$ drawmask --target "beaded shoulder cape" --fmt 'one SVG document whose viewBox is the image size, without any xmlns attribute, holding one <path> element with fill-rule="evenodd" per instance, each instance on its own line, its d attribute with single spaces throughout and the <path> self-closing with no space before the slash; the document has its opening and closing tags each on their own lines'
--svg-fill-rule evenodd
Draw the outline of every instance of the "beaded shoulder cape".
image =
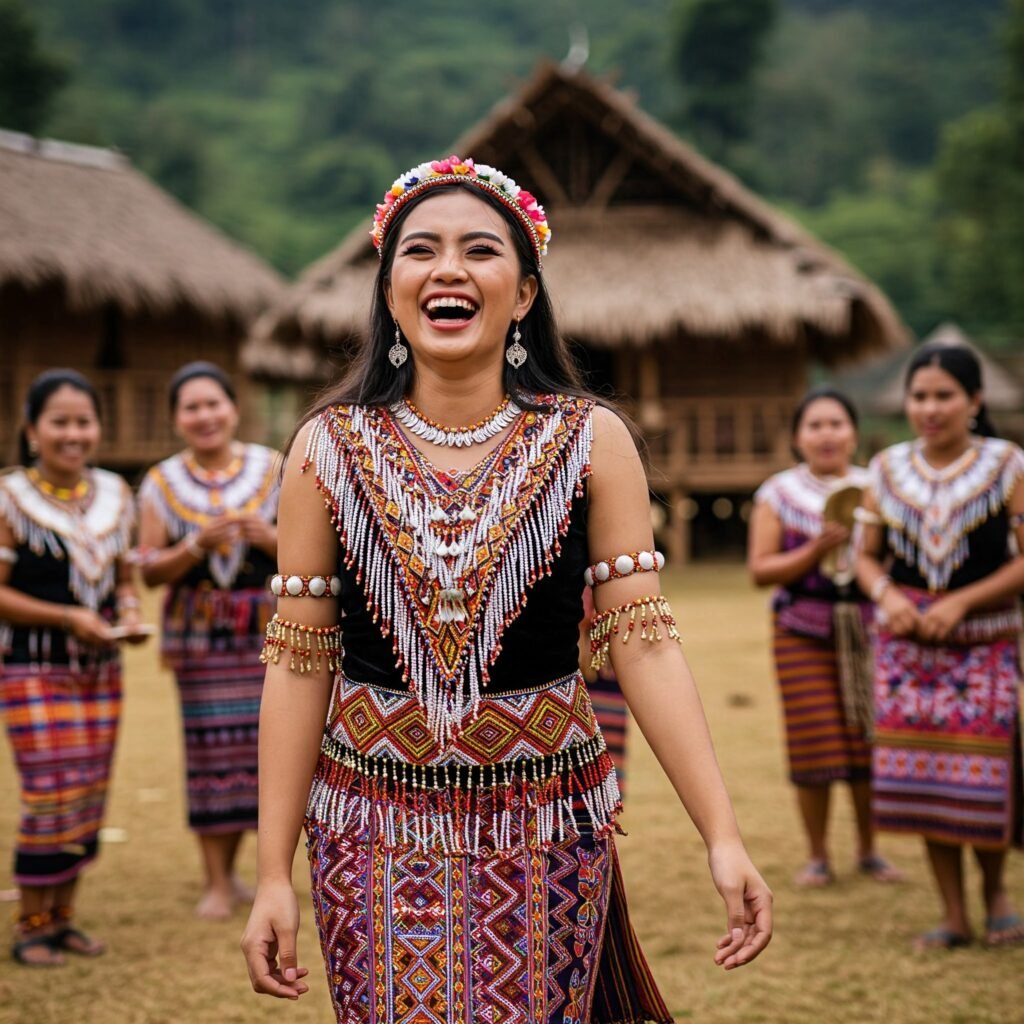
<svg viewBox="0 0 1024 1024">
<path fill-rule="evenodd" d="M 459 732 L 461 723 L 475 715 L 492 665 L 500 652 L 504 630 L 519 615 L 533 584 L 550 570 L 568 526 L 573 499 L 581 494 L 590 469 L 593 402 L 553 394 L 540 399 L 550 412 L 522 412 L 501 444 L 466 474 L 442 473 L 430 466 L 401 432 L 390 412 L 382 407 L 340 406 L 326 410 L 316 419 L 308 441 L 304 469 L 312 468 L 341 540 L 345 562 L 365 591 L 367 606 L 391 643 L 404 679 L 425 709 L 429 729 L 443 743 Z"/>
<path fill-rule="evenodd" d="M 869 467 L 870 483 L 886 526 L 889 545 L 897 557 L 917 567 L 932 591 L 946 590 L 952 576 L 968 555 L 968 534 L 1003 509 L 1024 473 L 1024 452 L 1014 443 L 998 438 L 978 438 L 962 456 L 948 466 L 937 470 L 924 460 L 920 441 L 903 442 L 876 454 Z"/>
<path fill-rule="evenodd" d="M 36 556 L 47 553 L 59 560 L 67 559 L 69 574 L 68 585 L 76 601 L 96 611 L 113 590 L 116 582 L 115 562 L 130 548 L 134 523 L 134 509 L 130 489 L 119 475 L 100 469 L 92 469 L 89 474 L 93 497 L 86 507 L 60 501 L 43 493 L 23 469 L 14 469 L 0 476 L 0 516 L 10 527 L 18 544 L 27 546 Z"/>
<path fill-rule="evenodd" d="M 826 499 L 833 490 L 843 486 L 866 486 L 868 479 L 867 469 L 853 465 L 844 477 L 821 478 L 812 473 L 804 463 L 776 474 L 764 482 L 755 494 L 755 500 L 769 505 L 777 514 L 784 528 L 792 530 L 808 537 L 815 537 L 821 534 L 823 513 Z"/>
<path fill-rule="evenodd" d="M 224 513 L 255 514 L 271 522 L 276 516 L 278 493 L 277 451 L 252 443 L 243 445 L 240 457 L 224 472 L 204 473 L 183 453 L 174 454 L 150 469 L 139 489 L 139 501 L 151 504 L 163 522 L 171 540 L 178 541 Z M 209 556 L 209 574 L 221 589 L 230 589 L 245 559 L 245 544 L 240 542 L 222 550 L 214 550 Z"/>
</svg>

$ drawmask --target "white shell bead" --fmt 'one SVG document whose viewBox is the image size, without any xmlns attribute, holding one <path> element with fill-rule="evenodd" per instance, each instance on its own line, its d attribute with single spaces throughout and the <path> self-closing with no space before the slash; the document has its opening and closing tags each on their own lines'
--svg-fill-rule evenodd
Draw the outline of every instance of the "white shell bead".
<svg viewBox="0 0 1024 1024">
<path fill-rule="evenodd" d="M 607 562 L 598 562 L 594 569 L 594 575 L 597 581 L 602 582 L 607 581 L 610 577 L 610 567 Z"/>
<path fill-rule="evenodd" d="M 594 586 L 594 577 L 592 569 L 588 567 L 585 571 L 584 578 L 586 585 L 590 586 Z"/>
<path fill-rule="evenodd" d="M 336 576 L 332 576 L 330 580 L 330 591 L 332 596 L 338 596 L 341 591 L 341 582 L 340 578 Z"/>
<path fill-rule="evenodd" d="M 665 557 L 663 553 L 656 551 L 655 554 L 655 559 L 657 566 L 659 570 L 663 568 L 665 564 Z"/>
<path fill-rule="evenodd" d="M 615 568 L 617 573 L 621 576 L 626 576 L 632 573 L 635 567 L 634 562 L 632 557 L 628 555 L 621 555 L 616 557 L 615 562 Z"/>
<path fill-rule="evenodd" d="M 651 571 L 655 565 L 654 555 L 648 551 L 641 551 L 638 555 L 637 560 L 641 569 L 645 571 Z"/>
<path fill-rule="evenodd" d="M 281 575 L 276 575 L 272 577 L 271 584 L 271 592 L 276 596 L 282 595 L 283 578 Z"/>
<path fill-rule="evenodd" d="M 312 596 L 317 597 L 321 596 L 325 593 L 327 586 L 327 581 L 321 576 L 315 576 L 310 578 L 308 585 L 309 592 Z"/>
<path fill-rule="evenodd" d="M 303 580 L 297 575 L 288 576 L 285 586 L 288 594 L 292 596 L 297 596 L 302 593 L 303 585 Z"/>
</svg>

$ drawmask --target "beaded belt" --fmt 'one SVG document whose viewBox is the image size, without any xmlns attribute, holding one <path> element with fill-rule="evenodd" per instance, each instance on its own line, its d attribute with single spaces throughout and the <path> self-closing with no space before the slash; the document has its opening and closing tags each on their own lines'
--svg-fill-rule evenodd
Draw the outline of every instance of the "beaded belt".
<svg viewBox="0 0 1024 1024">
<path fill-rule="evenodd" d="M 415 697 L 340 680 L 312 786 L 307 811 L 307 826 L 344 834 L 366 832 L 389 848 L 411 847 L 454 855 L 474 855 L 545 846 L 591 831 L 601 835 L 614 828 L 621 802 L 614 770 L 581 676 L 574 674 L 538 690 L 485 699 L 478 713 L 442 751 L 427 728 Z"/>
</svg>

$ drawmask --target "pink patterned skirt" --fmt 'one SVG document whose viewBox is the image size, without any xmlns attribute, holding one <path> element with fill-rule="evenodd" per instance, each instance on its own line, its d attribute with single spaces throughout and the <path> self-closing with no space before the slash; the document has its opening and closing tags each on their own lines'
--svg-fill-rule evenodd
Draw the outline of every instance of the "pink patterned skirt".
<svg viewBox="0 0 1024 1024">
<path fill-rule="evenodd" d="M 582 679 L 576 674 L 538 689 L 485 698 L 478 714 L 443 751 L 427 729 L 423 710 L 412 695 L 338 679 L 306 820 L 315 913 L 338 1023 L 393 1024 L 416 1020 L 463 1024 L 545 1024 L 556 1021 L 633 1022 L 670 1020 L 630 925 L 612 834 L 620 804 L 613 769 Z"/>
<path fill-rule="evenodd" d="M 1000 850 L 1020 841 L 1021 780 L 1018 690 L 1020 671 L 1017 637 L 1005 637 L 967 644 L 926 645 L 879 631 L 875 646 L 876 734 L 873 765 L 873 808 L 877 828 L 892 831 L 915 832 L 932 841 Z M 970 621 L 960 631 L 973 627 Z"/>
</svg>

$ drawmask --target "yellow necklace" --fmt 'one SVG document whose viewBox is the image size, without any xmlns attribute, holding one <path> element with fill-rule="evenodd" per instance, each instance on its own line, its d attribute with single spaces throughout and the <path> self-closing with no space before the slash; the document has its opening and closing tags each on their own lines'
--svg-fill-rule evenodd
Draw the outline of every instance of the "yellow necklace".
<svg viewBox="0 0 1024 1024">
<path fill-rule="evenodd" d="M 36 467 L 30 467 L 27 471 L 27 475 L 33 484 L 46 495 L 59 501 L 65 503 L 82 500 L 89 492 L 90 486 L 88 480 L 83 477 L 72 487 L 64 487 L 56 485 L 44 479 Z"/>
</svg>

